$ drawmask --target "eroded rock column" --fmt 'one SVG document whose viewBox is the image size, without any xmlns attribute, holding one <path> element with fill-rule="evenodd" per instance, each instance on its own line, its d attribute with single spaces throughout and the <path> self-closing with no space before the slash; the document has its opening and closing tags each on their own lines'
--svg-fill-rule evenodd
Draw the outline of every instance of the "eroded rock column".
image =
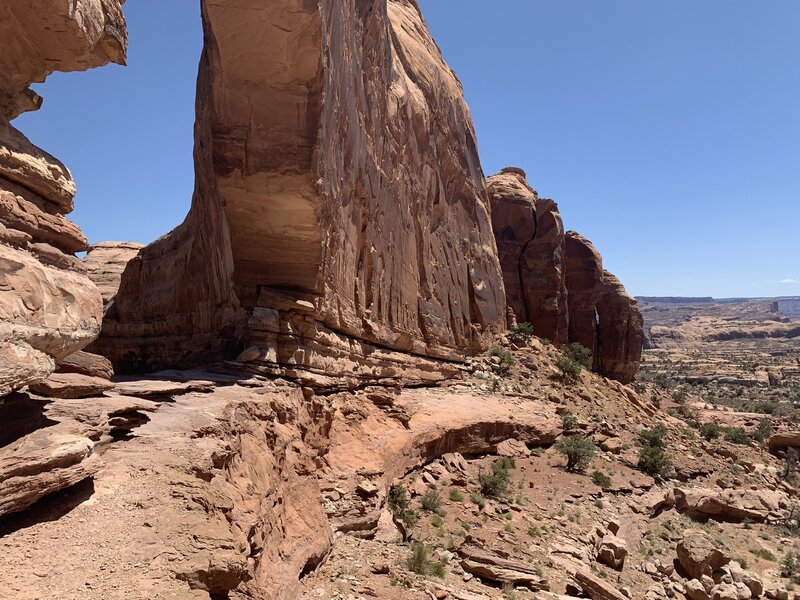
<svg viewBox="0 0 800 600">
<path fill-rule="evenodd" d="M 43 81 L 53 71 L 76 71 L 101 66 L 109 62 L 124 63 L 127 38 L 120 2 L 116 0 L 86 0 L 77 3 L 60 0 L 10 0 L 0 4 L 0 396 L 20 387 L 43 380 L 53 371 L 56 361 L 86 346 L 99 334 L 102 315 L 100 293 L 86 275 L 86 270 L 74 253 L 87 249 L 87 241 L 80 229 L 64 217 L 72 211 L 76 187 L 67 167 L 33 144 L 9 122 L 23 112 L 39 109 L 42 99 L 28 87 L 31 83 Z"/>
</svg>

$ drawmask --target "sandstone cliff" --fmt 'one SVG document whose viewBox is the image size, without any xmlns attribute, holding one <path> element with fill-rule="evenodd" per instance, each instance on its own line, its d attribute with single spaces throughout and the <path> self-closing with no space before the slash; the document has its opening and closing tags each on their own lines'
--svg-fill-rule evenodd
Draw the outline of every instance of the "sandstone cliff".
<svg viewBox="0 0 800 600">
<path fill-rule="evenodd" d="M 172 364 L 193 356 L 213 355 L 227 339 L 257 347 L 260 360 L 331 374 L 358 371 L 369 377 L 391 376 L 377 350 L 452 359 L 486 347 L 489 335 L 504 328 L 505 300 L 472 122 L 458 80 L 442 59 L 416 4 L 408 0 L 309 3 L 283 0 L 253 10 L 229 1 L 203 3 L 205 43 L 199 74 L 195 155 L 197 182 L 191 211 L 182 225 L 141 252 L 126 268 L 116 300 L 116 319 L 107 319 L 99 347 L 117 362 L 126 351 L 146 348 L 155 364 Z"/>
<path fill-rule="evenodd" d="M 634 379 L 640 361 L 643 339 L 643 321 L 635 299 L 628 295 L 620 281 L 603 268 L 601 255 L 587 239 L 574 232 L 565 233 L 556 202 L 540 198 L 528 183 L 524 171 L 516 168 L 508 168 L 486 181 L 492 208 L 492 221 L 506 288 L 508 305 L 518 320 L 530 322 L 536 335 L 551 340 L 557 345 L 577 341 L 593 351 L 595 371 L 626 383 Z"/>
<path fill-rule="evenodd" d="M 53 71 L 76 71 L 100 66 L 112 61 L 124 64 L 127 39 L 124 21 L 118 0 L 95 0 L 73 3 L 51 0 L 24 1 L 12 0 L 0 4 L 0 396 L 25 385 L 43 380 L 54 370 L 54 362 L 84 347 L 98 335 L 102 316 L 100 294 L 86 275 L 86 269 L 73 254 L 86 249 L 87 242 L 80 229 L 64 217 L 72 210 L 76 187 L 68 169 L 56 159 L 34 145 L 9 122 L 21 113 L 39 108 L 42 99 L 27 87 L 34 82 L 41 82 Z"/>
</svg>

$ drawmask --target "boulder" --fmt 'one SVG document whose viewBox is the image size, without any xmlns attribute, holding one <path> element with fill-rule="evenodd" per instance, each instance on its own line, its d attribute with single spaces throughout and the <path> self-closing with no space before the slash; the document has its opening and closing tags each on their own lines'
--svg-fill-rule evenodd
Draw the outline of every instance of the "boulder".
<svg viewBox="0 0 800 600">
<path fill-rule="evenodd" d="M 745 519 L 756 522 L 763 522 L 772 514 L 779 514 L 782 507 L 786 506 L 788 498 L 784 492 L 768 490 L 755 490 L 735 488 L 725 490 L 714 488 L 675 488 L 674 493 L 676 510 L 693 518 L 702 519 L 712 518 L 720 521 L 741 522 Z"/>
<path fill-rule="evenodd" d="M 768 445 L 769 451 L 774 454 L 785 450 L 791 447 L 796 449 L 800 448 L 800 431 L 791 430 L 793 431 L 783 431 L 776 433 L 769 438 Z"/>
<path fill-rule="evenodd" d="M 0 243 L 0 395 L 46 378 L 53 370 L 56 362 L 88 345 L 99 334 L 102 315 L 99 291 L 86 276 L 84 267 L 74 254 L 87 248 L 86 237 L 64 216 L 72 211 L 76 186 L 68 169 L 59 161 L 33 144 L 9 122 L 20 114 L 40 108 L 41 98 L 29 88 L 31 83 L 44 81 L 53 71 L 80 71 L 114 62 L 124 64 L 127 38 L 120 0 L 86 0 L 76 3 L 42 0 L 36 3 L 7 2 L 0 5 Z"/>
<path fill-rule="evenodd" d="M 79 351 L 64 358 L 58 361 L 56 367 L 57 373 L 75 373 L 98 378 L 109 380 L 114 376 L 113 366 L 109 360 L 102 356 L 83 351 Z"/>
<path fill-rule="evenodd" d="M 458 79 L 445 63 L 415 2 L 404 0 L 370 0 L 363 2 L 277 0 L 254 8 L 233 0 L 202 0 L 205 46 L 201 59 L 197 103 L 195 153 L 196 190 L 189 215 L 177 229 L 140 251 L 125 269 L 114 303 L 116 315 L 107 314 L 97 351 L 118 363 L 126 353 L 147 354 L 151 363 L 165 366 L 217 357 L 234 347 L 260 346 L 265 363 L 291 366 L 292 370 L 391 377 L 406 366 L 388 353 L 396 351 L 425 358 L 456 358 L 484 350 L 506 323 L 506 301 L 473 126 Z"/>
<path fill-rule="evenodd" d="M 713 588 L 710 595 L 712 600 L 747 600 L 740 598 L 740 592 L 735 585 L 722 583 Z"/>
<path fill-rule="evenodd" d="M 525 443 L 515 439 L 508 439 L 497 445 L 496 454 L 503 457 L 522 458 L 530 456 L 531 452 Z"/>
<path fill-rule="evenodd" d="M 628 553 L 627 545 L 624 539 L 611 535 L 606 535 L 601 540 L 598 547 L 597 558 L 598 561 L 616 570 L 622 570 L 626 558 Z"/>
<path fill-rule="evenodd" d="M 730 562 L 730 558 L 718 549 L 712 538 L 704 532 L 699 530 L 687 530 L 684 534 L 683 538 L 678 544 L 676 549 L 679 562 L 687 574 L 694 579 L 699 579 L 705 575 L 709 576 L 714 572 Z"/>
<path fill-rule="evenodd" d="M 62 428 L 57 426 L 39 430 L 0 449 L 0 516 L 24 510 L 41 498 L 51 493 L 71 486 L 93 475 L 101 464 L 93 455 L 94 444 L 90 439 L 70 433 Z"/>
<path fill-rule="evenodd" d="M 696 579 L 690 579 L 685 584 L 685 588 L 686 596 L 691 600 L 709 600 L 709 595 L 700 581 Z"/>
<path fill-rule="evenodd" d="M 464 545 L 457 550 L 461 559 L 460 566 L 466 572 L 486 580 L 503 584 L 522 585 L 534 590 L 549 590 L 548 582 L 537 574 L 538 569 L 529 563 L 511 558 L 501 553 L 497 553 L 470 545 Z"/>
<path fill-rule="evenodd" d="M 29 386 L 30 391 L 43 396 L 67 399 L 74 399 L 99 396 L 108 391 L 112 390 L 115 386 L 106 379 L 84 375 L 77 373 L 54 373 L 43 381 Z"/>
<path fill-rule="evenodd" d="M 607 581 L 595 575 L 585 568 L 580 568 L 574 573 L 573 577 L 586 595 L 594 600 L 626 600 L 626 596 Z"/>
</svg>

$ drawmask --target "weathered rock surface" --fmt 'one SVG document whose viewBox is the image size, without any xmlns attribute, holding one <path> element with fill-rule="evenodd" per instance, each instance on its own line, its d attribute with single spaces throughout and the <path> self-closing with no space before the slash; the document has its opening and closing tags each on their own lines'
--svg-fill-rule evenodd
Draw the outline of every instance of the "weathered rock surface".
<svg viewBox="0 0 800 600">
<path fill-rule="evenodd" d="M 127 265 L 115 303 L 117 315 L 104 323 L 102 352 L 116 362 L 130 349 L 148 348 L 151 361 L 162 365 L 218 352 L 232 339 L 263 348 L 264 361 L 324 372 L 328 360 L 352 359 L 360 369 L 381 370 L 377 347 L 425 356 L 454 358 L 486 347 L 488 333 L 504 328 L 505 300 L 473 127 L 459 82 L 443 60 L 415 3 L 404 0 L 373 0 L 360 6 L 327 0 L 315 5 L 288 0 L 253 9 L 228 0 L 203 3 L 205 42 L 198 87 L 196 149 L 197 186 L 190 213 L 183 225 L 145 249 Z"/>
<path fill-rule="evenodd" d="M 70 486 L 94 474 L 100 463 L 92 459 L 94 443 L 88 438 L 73 434 L 58 428 L 49 428 L 40 430 L 10 445 L 0 449 L 0 516 L 23 510 L 41 498 L 53 492 Z"/>
<path fill-rule="evenodd" d="M 77 227 L 64 217 L 72 210 L 76 187 L 69 170 L 56 159 L 34 145 L 9 122 L 22 112 L 38 109 L 42 100 L 28 88 L 31 83 L 43 81 L 51 72 L 83 70 L 103 65 L 111 61 L 123 63 L 126 49 L 126 31 L 119 0 L 88 0 L 76 3 L 42 0 L 34 3 L 13 1 L 0 5 L 0 346 L 3 359 L 0 368 L 0 395 L 43 379 L 53 370 L 55 362 L 84 347 L 99 334 L 101 319 L 100 296 L 74 253 L 86 249 L 86 239 Z"/>
<path fill-rule="evenodd" d="M 114 376 L 113 366 L 109 360 L 102 356 L 83 351 L 79 351 L 64 358 L 58 361 L 56 367 L 57 373 L 76 373 L 93 377 L 109 380 Z"/>
<path fill-rule="evenodd" d="M 787 505 L 787 495 L 781 491 L 740 489 L 682 488 L 674 488 L 675 509 L 694 518 L 705 519 L 710 518 L 721 521 L 741 522 L 746 519 L 755 522 L 763 522 L 771 515 L 779 515 L 781 508 Z"/>
<path fill-rule="evenodd" d="M 711 537 L 703 531 L 697 530 L 687 530 L 676 548 L 678 558 L 682 567 L 691 578 L 700 580 L 704 575 L 711 576 L 713 572 L 730 562 L 730 558 L 720 551 Z"/>
<path fill-rule="evenodd" d="M 782 431 L 772 435 L 768 441 L 768 447 L 770 452 L 775 453 L 791 448 L 800 449 L 800 431 L 793 430 L 791 431 Z"/>
<path fill-rule="evenodd" d="M 37 394 L 49 397 L 54 397 L 66 399 L 74 399 L 98 396 L 114 388 L 114 384 L 105 379 L 76 373 L 53 373 L 43 381 L 30 386 L 30 390 Z"/>
<path fill-rule="evenodd" d="M 470 545 L 464 545 L 459 548 L 458 553 L 461 559 L 460 566 L 466 572 L 481 578 L 502 584 L 521 585 L 534 590 L 545 590 L 549 589 L 546 581 L 536 573 L 536 568 L 522 561 L 515 560 L 496 552 L 491 552 L 481 548 Z"/>
<path fill-rule="evenodd" d="M 89 277 L 99 289 L 106 307 L 112 302 L 119 288 L 122 274 L 128 263 L 137 255 L 144 245 L 132 242 L 101 242 L 90 247 L 83 261 Z"/>
<path fill-rule="evenodd" d="M 487 179 L 487 191 L 492 205 L 492 223 L 505 284 L 508 306 L 513 310 L 518 321 L 531 323 L 537 336 L 549 339 L 557 345 L 567 342 L 567 292 L 565 282 L 564 247 L 564 228 L 556 203 L 551 200 L 541 199 L 529 185 L 524 171 L 516 168 L 506 168 L 498 174 Z"/>
<path fill-rule="evenodd" d="M 508 168 L 487 180 L 487 189 L 492 205 L 492 222 L 505 283 L 508 307 L 513 311 L 518 321 L 530 322 L 537 337 L 549 339 L 558 345 L 568 342 L 578 342 L 593 351 L 594 370 L 626 384 L 634 379 L 640 362 L 643 340 L 643 320 L 635 299 L 630 296 L 617 278 L 603 269 L 602 258 L 590 241 L 574 232 L 565 233 L 557 205 L 551 200 L 541 200 L 529 185 L 524 172 L 516 168 Z"/>
<path fill-rule="evenodd" d="M 606 535 L 600 540 L 597 555 L 598 561 L 616 570 L 622 570 L 628 553 L 626 541 L 614 535 Z"/>
</svg>

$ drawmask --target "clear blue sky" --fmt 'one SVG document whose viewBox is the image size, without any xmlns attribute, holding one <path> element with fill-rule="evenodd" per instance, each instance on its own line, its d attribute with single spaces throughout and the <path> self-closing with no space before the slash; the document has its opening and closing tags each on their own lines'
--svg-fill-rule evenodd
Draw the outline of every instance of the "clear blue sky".
<svg viewBox="0 0 800 600">
<path fill-rule="evenodd" d="M 477 128 L 482 160 L 487 176 L 509 164 L 524 167 L 539 194 L 558 200 L 567 225 L 595 241 L 607 264 L 635 294 L 740 296 L 800 294 L 800 63 L 800 3 L 795 0 L 602 0 L 420 0 L 444 56 L 462 80 Z M 46 97 L 43 110 L 21 117 L 16 123 L 32 140 L 63 160 L 74 172 L 79 189 L 74 219 L 94 242 L 111 239 L 149 242 L 183 220 L 193 189 L 192 134 L 196 68 L 201 42 L 197 0 L 126 3 L 131 41 L 128 68 L 113 66 L 87 73 L 55 75 L 37 89 Z"/>
</svg>

